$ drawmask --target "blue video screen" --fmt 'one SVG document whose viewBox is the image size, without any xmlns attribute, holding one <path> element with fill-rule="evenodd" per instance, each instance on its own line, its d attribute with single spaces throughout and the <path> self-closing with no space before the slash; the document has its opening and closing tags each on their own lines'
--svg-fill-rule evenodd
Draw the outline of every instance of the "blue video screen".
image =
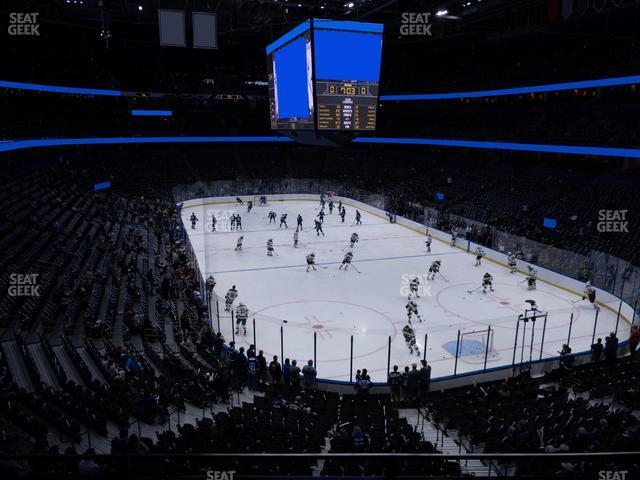
<svg viewBox="0 0 640 480">
<path fill-rule="evenodd" d="M 310 22 L 306 22 L 292 30 L 267 47 L 268 63 L 268 75 L 271 129 L 314 129 L 314 111 L 312 69 L 312 60 Z"/>
<path fill-rule="evenodd" d="M 314 19 L 315 78 L 318 130 L 375 130 L 381 62 L 383 25 L 358 22 Z"/>
<path fill-rule="evenodd" d="M 543 226 L 550 229 L 555 229 L 557 226 L 557 219 L 545 217 L 543 219 Z"/>
<path fill-rule="evenodd" d="M 94 183 L 93 191 L 98 191 L 108 189 L 111 187 L 111 182 L 109 181 L 106 181 L 95 184 Z"/>
</svg>

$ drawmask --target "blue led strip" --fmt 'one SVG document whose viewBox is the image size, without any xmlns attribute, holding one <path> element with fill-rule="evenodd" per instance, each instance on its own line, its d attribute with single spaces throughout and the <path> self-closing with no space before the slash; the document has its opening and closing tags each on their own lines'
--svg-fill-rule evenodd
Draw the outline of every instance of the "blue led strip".
<svg viewBox="0 0 640 480">
<path fill-rule="evenodd" d="M 412 145 L 423 145 L 453 147 L 489 149 L 523 151 L 568 154 L 636 158 L 640 158 L 640 149 L 580 146 L 569 145 L 535 144 L 504 142 L 453 140 L 422 138 L 394 138 L 372 137 L 360 137 L 353 140 L 354 143 L 389 144 Z"/>
<path fill-rule="evenodd" d="M 174 113 L 170 110 L 152 110 L 136 109 L 132 109 L 131 112 L 132 116 L 152 116 L 171 117 Z"/>
<path fill-rule="evenodd" d="M 285 44 L 291 40 L 301 35 L 305 32 L 310 29 L 310 22 L 311 21 L 307 20 L 282 36 L 272 43 L 266 47 L 266 53 L 267 55 Z"/>
<path fill-rule="evenodd" d="M 292 142 L 291 138 L 278 136 L 228 136 L 214 137 L 201 136 L 197 137 L 110 137 L 88 138 L 73 138 L 41 139 L 0 141 L 0 152 L 4 152 L 22 149 L 33 148 L 57 146 L 83 145 L 126 144 L 180 143 L 283 143 Z"/>
<path fill-rule="evenodd" d="M 488 97 L 559 91 L 577 89 L 582 89 L 640 84 L 640 75 L 635 76 L 615 77 L 602 79 L 560 83 L 502 89 L 446 93 L 424 94 L 408 94 L 380 95 L 380 101 L 387 101 L 435 100 Z"/>
<path fill-rule="evenodd" d="M 351 21 L 345 21 L 325 19 L 320 19 L 314 18 L 313 20 L 315 28 L 320 29 L 328 29 L 369 33 L 383 33 L 384 25 L 376 23 L 370 23 Z"/>
<path fill-rule="evenodd" d="M 73 94 L 103 96 L 121 96 L 122 92 L 118 90 L 97 89 L 59 86 L 19 82 L 4 81 L 0 80 L 0 88 L 17 89 L 36 91 L 44 92 Z"/>
</svg>

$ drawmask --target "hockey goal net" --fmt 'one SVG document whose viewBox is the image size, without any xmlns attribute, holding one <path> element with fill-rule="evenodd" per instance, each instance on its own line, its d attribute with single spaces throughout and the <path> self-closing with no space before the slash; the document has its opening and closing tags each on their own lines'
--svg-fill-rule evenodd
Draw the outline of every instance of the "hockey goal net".
<svg viewBox="0 0 640 480">
<path fill-rule="evenodd" d="M 461 333 L 459 349 L 458 355 L 461 360 L 471 363 L 484 363 L 486 356 L 487 362 L 494 360 L 498 357 L 498 353 L 495 349 L 494 342 L 494 330 L 490 328 L 485 329 L 475 330 Z"/>
</svg>

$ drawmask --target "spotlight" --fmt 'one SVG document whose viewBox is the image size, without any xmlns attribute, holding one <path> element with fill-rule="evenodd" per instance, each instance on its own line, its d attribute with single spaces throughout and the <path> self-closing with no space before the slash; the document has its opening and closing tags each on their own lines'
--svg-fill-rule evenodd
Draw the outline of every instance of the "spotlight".
<svg viewBox="0 0 640 480">
<path fill-rule="evenodd" d="M 436 12 L 436 16 L 443 16 L 448 14 L 448 11 L 446 10 L 439 10 Z"/>
<path fill-rule="evenodd" d="M 138 5 L 137 9 L 138 9 L 139 12 L 142 12 L 143 11 L 143 7 L 142 5 Z"/>
</svg>

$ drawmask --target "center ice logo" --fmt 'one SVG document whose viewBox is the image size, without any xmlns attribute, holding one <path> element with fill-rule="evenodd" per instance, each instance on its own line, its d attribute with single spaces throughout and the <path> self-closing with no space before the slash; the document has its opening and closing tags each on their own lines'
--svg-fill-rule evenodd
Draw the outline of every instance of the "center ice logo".
<svg viewBox="0 0 640 480">
<path fill-rule="evenodd" d="M 419 283 L 417 292 L 419 297 L 427 296 L 431 296 L 431 286 L 427 277 L 427 274 L 414 274 L 404 273 L 401 277 L 401 281 L 400 294 L 405 297 L 408 297 L 411 291 L 411 281 L 417 278 Z"/>
</svg>

